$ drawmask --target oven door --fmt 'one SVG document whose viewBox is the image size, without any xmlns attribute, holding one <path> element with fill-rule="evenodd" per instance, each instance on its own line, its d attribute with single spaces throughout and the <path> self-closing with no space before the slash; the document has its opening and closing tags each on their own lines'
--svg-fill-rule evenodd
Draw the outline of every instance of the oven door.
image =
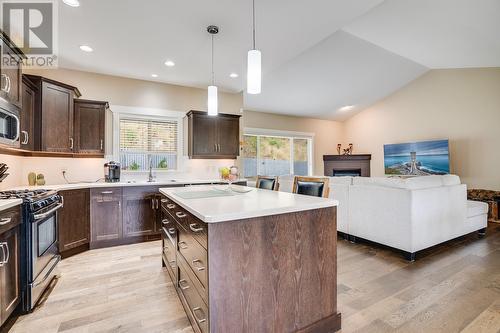
<svg viewBox="0 0 500 333">
<path fill-rule="evenodd" d="M 0 107 L 0 144 L 3 144 L 11 146 L 19 146 L 20 124 L 19 115 L 15 112 L 6 110 L 5 108 Z"/>
</svg>

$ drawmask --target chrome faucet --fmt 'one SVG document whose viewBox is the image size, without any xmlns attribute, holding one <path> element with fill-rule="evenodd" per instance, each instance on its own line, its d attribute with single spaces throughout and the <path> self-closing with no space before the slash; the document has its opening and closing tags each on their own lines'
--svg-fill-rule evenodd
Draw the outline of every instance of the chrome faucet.
<svg viewBox="0 0 500 333">
<path fill-rule="evenodd" d="M 148 181 L 149 182 L 153 182 L 155 181 L 153 173 L 153 162 L 150 156 L 149 170 Z"/>
</svg>

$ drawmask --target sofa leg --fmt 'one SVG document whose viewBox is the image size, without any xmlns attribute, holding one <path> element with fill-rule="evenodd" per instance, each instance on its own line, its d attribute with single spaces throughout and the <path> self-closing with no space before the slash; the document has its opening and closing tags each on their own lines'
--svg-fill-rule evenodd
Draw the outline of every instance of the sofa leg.
<svg viewBox="0 0 500 333">
<path fill-rule="evenodd" d="M 407 261 L 414 262 L 416 259 L 416 253 L 414 252 L 404 252 L 404 256 Z"/>
<path fill-rule="evenodd" d="M 485 236 L 486 234 L 486 228 L 481 228 L 483 229 L 478 230 L 478 236 L 481 238 Z"/>
</svg>

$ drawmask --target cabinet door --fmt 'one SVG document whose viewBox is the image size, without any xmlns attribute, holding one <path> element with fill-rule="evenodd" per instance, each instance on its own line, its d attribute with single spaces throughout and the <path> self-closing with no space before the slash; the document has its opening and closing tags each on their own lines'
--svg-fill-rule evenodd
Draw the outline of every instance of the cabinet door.
<svg viewBox="0 0 500 333">
<path fill-rule="evenodd" d="M 1 311 L 1 318 L 2 322 L 6 320 L 10 314 L 14 311 L 20 300 L 19 271 L 20 267 L 19 258 L 19 243 L 20 239 L 19 234 L 19 226 L 11 229 L 0 236 L 0 245 L 1 243 L 0 256 L 4 263 L 0 269 L 0 275 L 1 285 L 0 289 Z"/>
<path fill-rule="evenodd" d="M 233 118 L 219 117 L 217 120 L 218 147 L 218 155 L 225 156 L 235 157 L 239 155 L 239 118 Z"/>
<path fill-rule="evenodd" d="M 42 150 L 52 152 L 72 152 L 74 147 L 73 128 L 73 91 L 47 82 L 42 82 Z"/>
<path fill-rule="evenodd" d="M 22 108 L 20 116 L 21 125 L 20 143 L 22 149 L 30 150 L 34 150 L 34 122 L 35 100 L 36 96 L 35 91 L 32 87 L 23 80 L 22 87 Z"/>
<path fill-rule="evenodd" d="M 104 142 L 105 120 L 105 107 L 101 104 L 88 103 L 75 101 L 75 121 L 74 125 L 76 145 L 78 152 L 83 153 L 104 154 Z"/>
<path fill-rule="evenodd" d="M 216 154 L 217 146 L 217 139 L 216 124 L 217 118 L 205 115 L 192 115 L 189 137 L 191 150 L 189 155 L 193 157 L 209 157 Z"/>
<path fill-rule="evenodd" d="M 123 193 L 123 238 L 137 236 L 150 235 L 156 232 L 157 204 L 156 195 L 152 193 L 150 189 L 134 188 L 126 188 Z"/>
<path fill-rule="evenodd" d="M 10 102 L 20 108 L 22 104 L 21 97 L 21 77 L 22 73 L 21 60 L 20 56 L 15 52 L 14 52 L 10 46 L 4 42 L 2 43 L 1 58 L 1 95 Z"/>
<path fill-rule="evenodd" d="M 81 190 L 73 190 L 61 192 L 61 195 L 64 199 L 64 207 L 58 211 L 59 250 L 61 252 L 86 244 L 90 242 L 89 193 L 89 189 L 83 189 Z"/>
<path fill-rule="evenodd" d="M 118 240 L 122 238 L 122 197 L 121 188 L 104 188 L 100 189 L 91 189 L 91 242 L 114 240 Z"/>
</svg>

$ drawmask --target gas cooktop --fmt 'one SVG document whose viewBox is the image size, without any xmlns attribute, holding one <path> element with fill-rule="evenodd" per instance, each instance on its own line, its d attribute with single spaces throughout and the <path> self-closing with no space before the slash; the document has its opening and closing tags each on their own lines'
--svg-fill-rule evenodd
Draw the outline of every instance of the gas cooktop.
<svg viewBox="0 0 500 333">
<path fill-rule="evenodd" d="M 18 190 L 0 191 L 0 199 L 21 199 L 29 201 L 36 201 L 47 197 L 56 194 L 56 191 L 52 190 L 40 189 L 31 190 L 26 189 L 22 190 Z"/>
</svg>

